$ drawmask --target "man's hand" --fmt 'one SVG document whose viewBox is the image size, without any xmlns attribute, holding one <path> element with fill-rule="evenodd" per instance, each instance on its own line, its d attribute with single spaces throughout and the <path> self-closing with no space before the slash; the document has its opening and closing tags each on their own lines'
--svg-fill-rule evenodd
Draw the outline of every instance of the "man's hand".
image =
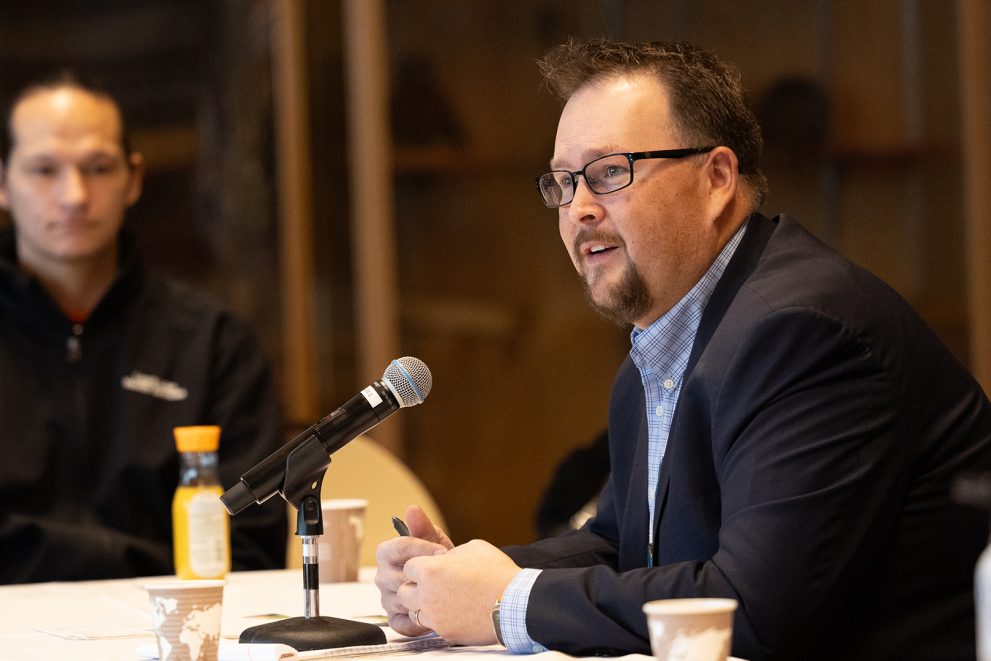
<svg viewBox="0 0 991 661">
<path fill-rule="evenodd" d="M 375 582 L 381 593 L 381 603 L 387 614 L 389 625 L 398 633 L 409 636 L 415 636 L 423 634 L 431 630 L 423 626 L 417 626 L 411 621 L 409 615 L 410 609 L 401 603 L 396 592 L 406 580 L 403 569 L 408 560 L 415 557 L 442 554 L 454 546 L 444 531 L 432 523 L 427 515 L 417 506 L 410 506 L 406 513 L 406 520 L 411 535 L 388 540 L 377 547 L 377 570 Z"/>
<path fill-rule="evenodd" d="M 508 556 L 488 542 L 474 540 L 450 550 L 430 555 L 421 554 L 408 560 L 405 565 L 406 582 L 399 586 L 397 593 L 398 603 L 408 611 L 416 610 L 421 624 L 432 629 L 452 643 L 471 645 L 493 644 L 497 642 L 491 619 L 491 610 L 510 582 L 520 569 Z"/>
</svg>

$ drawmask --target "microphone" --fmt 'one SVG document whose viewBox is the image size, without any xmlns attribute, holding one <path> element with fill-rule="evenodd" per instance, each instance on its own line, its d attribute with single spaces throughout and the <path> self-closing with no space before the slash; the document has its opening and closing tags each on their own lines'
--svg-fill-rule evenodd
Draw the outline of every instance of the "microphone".
<svg viewBox="0 0 991 661">
<path fill-rule="evenodd" d="M 254 503 L 262 503 L 281 491 L 285 477 L 287 457 L 312 437 L 320 441 L 328 456 L 333 454 L 359 435 L 366 432 L 400 409 L 422 403 L 432 388 L 432 376 L 428 367 L 416 357 L 403 357 L 391 361 L 380 380 L 371 384 L 342 406 L 326 416 L 242 475 L 240 481 L 221 496 L 221 500 L 231 515 L 235 515 Z"/>
</svg>

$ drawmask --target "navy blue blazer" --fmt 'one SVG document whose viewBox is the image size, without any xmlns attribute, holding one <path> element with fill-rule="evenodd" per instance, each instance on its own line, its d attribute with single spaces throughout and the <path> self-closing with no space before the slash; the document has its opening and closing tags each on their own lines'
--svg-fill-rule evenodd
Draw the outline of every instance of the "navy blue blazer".
<svg viewBox="0 0 991 661">
<path fill-rule="evenodd" d="M 785 215 L 771 220 L 756 214 L 704 311 L 676 409 L 657 490 L 655 521 L 648 522 L 645 398 L 639 374 L 628 357 L 619 370 L 611 396 L 609 430 L 612 471 L 594 519 L 581 530 L 506 551 L 522 566 L 545 568 L 533 586 L 526 618 L 529 635 L 549 648 L 576 654 L 650 652 L 642 603 L 659 598 L 717 596 L 738 599 L 732 654 L 754 661 L 765 659 L 974 659 L 975 651 L 972 579 L 975 561 L 989 538 L 985 515 L 953 504 L 948 493 L 955 475 L 988 465 L 991 458 L 991 406 L 980 387 L 913 310 L 887 285 L 827 247 Z M 657 567 L 646 568 L 649 525 L 654 525 Z"/>
</svg>

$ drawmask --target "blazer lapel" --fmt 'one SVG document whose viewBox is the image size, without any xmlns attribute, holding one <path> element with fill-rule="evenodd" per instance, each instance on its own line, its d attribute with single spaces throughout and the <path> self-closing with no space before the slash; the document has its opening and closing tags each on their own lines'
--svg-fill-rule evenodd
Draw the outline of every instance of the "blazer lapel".
<svg viewBox="0 0 991 661">
<path fill-rule="evenodd" d="M 777 226 L 776 220 L 771 220 L 756 212 L 748 220 L 748 226 L 734 254 L 710 297 L 703 312 L 683 379 L 683 385 L 688 379 L 739 289 L 754 270 L 763 252 L 765 245 Z M 677 458 L 679 444 L 692 441 L 678 433 L 679 412 L 682 399 L 680 395 L 673 415 L 670 433 L 657 485 L 654 514 L 651 524 L 653 532 L 655 565 L 658 557 L 660 522 L 666 506 L 671 468 Z M 646 466 L 646 422 L 644 418 L 636 465 Z M 643 485 L 641 493 L 647 490 Z M 686 394 L 683 388 L 681 395 Z"/>
<path fill-rule="evenodd" d="M 617 524 L 620 542 L 619 559 L 620 571 L 646 566 L 648 533 L 650 523 L 647 504 L 647 454 L 648 440 L 645 404 L 640 374 L 628 355 L 618 373 L 611 398 L 609 421 L 609 440 L 612 463 L 612 480 L 621 475 L 625 477 L 625 483 L 617 482 L 613 484 L 619 520 Z"/>
<path fill-rule="evenodd" d="M 753 272 L 771 235 L 777 227 L 777 222 L 755 212 L 749 219 L 747 228 L 734 254 L 709 299 L 704 310 L 685 372 L 685 380 L 691 374 L 701 354 L 705 349 L 715 331 L 740 288 Z"/>
</svg>

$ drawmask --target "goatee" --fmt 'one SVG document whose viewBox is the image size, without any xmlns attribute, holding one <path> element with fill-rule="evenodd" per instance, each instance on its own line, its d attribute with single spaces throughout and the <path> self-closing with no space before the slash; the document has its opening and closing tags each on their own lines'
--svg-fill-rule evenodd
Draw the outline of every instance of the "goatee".
<svg viewBox="0 0 991 661">
<path fill-rule="evenodd" d="M 645 282 L 633 264 L 628 261 L 621 280 L 612 291 L 608 292 L 604 301 L 599 302 L 594 299 L 588 277 L 584 273 L 580 275 L 586 299 L 591 308 L 607 319 L 622 327 L 630 325 L 645 314 L 651 305 L 651 299 L 649 291 Z"/>
</svg>

